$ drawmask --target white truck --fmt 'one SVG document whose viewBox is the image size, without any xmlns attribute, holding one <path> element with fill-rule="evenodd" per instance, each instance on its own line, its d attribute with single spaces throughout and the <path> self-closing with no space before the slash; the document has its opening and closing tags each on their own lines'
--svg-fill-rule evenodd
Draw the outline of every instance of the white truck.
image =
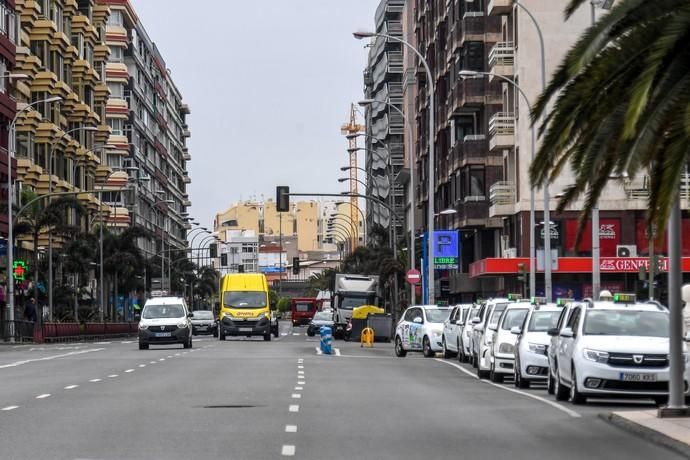
<svg viewBox="0 0 690 460">
<path fill-rule="evenodd" d="M 351 317 L 353 308 L 363 305 L 378 305 L 379 295 L 379 275 L 336 274 L 332 304 L 334 311 L 334 337 L 340 338 L 344 335 L 345 328 Z"/>
</svg>

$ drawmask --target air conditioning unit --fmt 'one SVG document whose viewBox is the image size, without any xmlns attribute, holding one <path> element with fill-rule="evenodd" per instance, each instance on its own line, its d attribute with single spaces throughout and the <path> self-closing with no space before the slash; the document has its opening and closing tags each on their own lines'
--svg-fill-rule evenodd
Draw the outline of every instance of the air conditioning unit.
<svg viewBox="0 0 690 460">
<path fill-rule="evenodd" d="M 504 249 L 503 256 L 505 258 L 516 258 L 517 256 L 517 248 L 511 247 L 512 248 L 508 248 Z"/>
<path fill-rule="evenodd" d="M 637 257 L 637 246 L 635 245 L 617 245 L 616 249 L 616 253 L 617 257 Z"/>
</svg>

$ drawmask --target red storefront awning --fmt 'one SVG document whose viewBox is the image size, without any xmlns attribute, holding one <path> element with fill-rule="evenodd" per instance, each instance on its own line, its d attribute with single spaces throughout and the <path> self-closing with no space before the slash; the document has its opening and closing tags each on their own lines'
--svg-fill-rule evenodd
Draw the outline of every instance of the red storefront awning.
<svg viewBox="0 0 690 460">
<path fill-rule="evenodd" d="M 525 264 L 525 269 L 529 271 L 529 258 L 489 258 L 477 261 L 470 265 L 470 277 L 491 276 L 518 274 L 518 264 Z M 642 257 L 621 258 L 615 257 L 601 257 L 600 262 L 600 273 L 638 273 L 641 266 L 648 270 L 650 259 Z M 553 267 L 552 273 L 592 273 L 592 257 L 560 257 L 558 261 L 557 267 Z M 659 258 L 659 270 L 668 271 L 669 262 L 667 257 Z M 690 257 L 682 257 L 682 272 L 690 272 Z"/>
</svg>

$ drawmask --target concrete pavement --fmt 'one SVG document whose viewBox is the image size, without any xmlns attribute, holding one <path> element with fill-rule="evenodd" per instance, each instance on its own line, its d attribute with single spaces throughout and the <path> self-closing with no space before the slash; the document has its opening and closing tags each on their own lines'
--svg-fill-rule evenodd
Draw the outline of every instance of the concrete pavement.
<svg viewBox="0 0 690 460">
<path fill-rule="evenodd" d="M 537 399 L 485 384 L 443 360 L 427 359 L 411 353 L 406 359 L 394 358 L 391 344 L 376 344 L 374 349 L 361 349 L 357 343 L 333 342 L 340 355 L 317 355 L 318 338 L 307 338 L 303 328 L 292 330 L 284 323 L 280 340 L 238 339 L 221 342 L 208 337 L 196 340 L 192 351 L 176 347 L 156 347 L 140 352 L 134 343 L 85 344 L 83 349 L 58 350 L 50 348 L 0 354 L 0 366 L 36 358 L 24 363 L 0 368 L 0 410 L 0 433 L 0 459 L 96 459 L 100 460 L 218 458 L 265 460 L 291 457 L 309 460 L 336 459 L 543 459 L 559 458 L 566 459 L 673 459 L 682 457 L 614 427 L 596 417 L 596 411 L 582 411 L 579 418 Z M 93 348 L 97 350 L 46 359 L 40 359 Z"/>
</svg>

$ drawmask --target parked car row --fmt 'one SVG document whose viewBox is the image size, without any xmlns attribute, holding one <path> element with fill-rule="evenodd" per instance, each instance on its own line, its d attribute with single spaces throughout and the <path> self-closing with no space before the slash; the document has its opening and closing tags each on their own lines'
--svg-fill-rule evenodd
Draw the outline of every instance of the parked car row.
<svg viewBox="0 0 690 460">
<path fill-rule="evenodd" d="M 652 399 L 660 405 L 668 399 L 669 371 L 669 314 L 667 309 L 657 302 L 639 302 L 631 294 L 617 294 L 600 301 L 565 299 L 556 304 L 537 298 L 527 301 L 515 296 L 487 300 L 480 304 L 464 304 L 447 307 L 432 305 L 411 306 L 404 313 L 395 329 L 395 355 L 402 358 L 410 351 L 419 351 L 429 358 L 441 351 L 445 359 L 458 356 L 459 362 L 468 362 L 475 368 L 478 376 L 499 383 L 511 376 L 516 387 L 525 388 L 536 382 L 546 383 L 546 390 L 559 401 L 568 400 L 575 404 L 582 404 L 589 398 L 606 398 L 619 397 Z M 685 390 L 688 395 L 688 354 L 685 353 Z"/>
</svg>

